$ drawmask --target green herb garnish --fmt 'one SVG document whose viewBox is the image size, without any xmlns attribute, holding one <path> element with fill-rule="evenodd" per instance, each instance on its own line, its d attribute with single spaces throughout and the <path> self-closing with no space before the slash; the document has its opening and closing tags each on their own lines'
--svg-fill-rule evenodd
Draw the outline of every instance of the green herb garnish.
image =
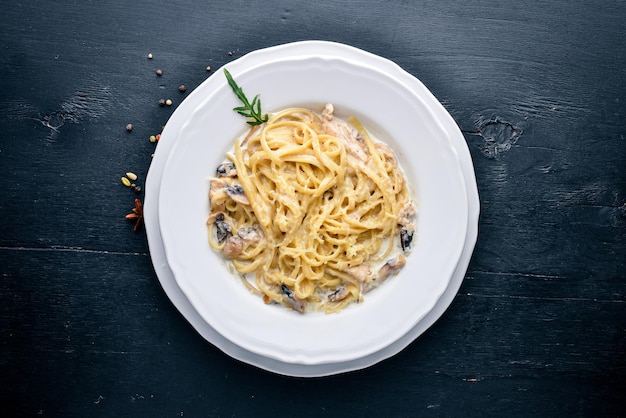
<svg viewBox="0 0 626 418">
<path fill-rule="evenodd" d="M 251 103 L 248 100 L 241 87 L 237 85 L 233 78 L 227 69 L 224 68 L 224 73 L 229 84 L 238 98 L 242 102 L 244 106 L 236 107 L 232 109 L 244 117 L 252 119 L 247 121 L 248 124 L 254 126 L 259 125 L 268 121 L 268 114 L 261 114 L 261 103 L 258 93 L 254 98 Z"/>
</svg>

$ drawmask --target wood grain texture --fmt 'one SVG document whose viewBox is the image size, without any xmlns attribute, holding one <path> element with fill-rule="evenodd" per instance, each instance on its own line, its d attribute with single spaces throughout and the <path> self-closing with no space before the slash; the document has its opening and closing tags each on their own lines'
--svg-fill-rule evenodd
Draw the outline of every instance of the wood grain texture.
<svg viewBox="0 0 626 418">
<path fill-rule="evenodd" d="M 623 416 L 626 385 L 626 232 L 626 89 L 625 2 L 615 1 L 462 2 L 458 1 L 266 1 L 261 8 L 242 1 L 70 1 L 51 3 L 36 1 L 6 3 L 0 16 L 0 127 L 0 403 L 11 416 L 274 416 L 278 415 L 327 416 Z M 178 104 L 211 73 L 206 72 L 256 49 L 302 39 L 324 39 L 347 43 L 391 59 L 421 80 L 444 105 L 460 126 L 472 154 L 481 200 L 480 235 L 466 278 L 452 306 L 428 332 L 393 358 L 365 370 L 322 379 L 294 379 L 277 376 L 237 362 L 203 340 L 168 301 L 152 269 L 146 237 L 122 217 L 132 209 L 135 194 L 119 183 L 126 171 L 137 172 L 142 187 L 154 148 L 147 138 L 159 131 Z M 158 106 L 159 98 L 173 99 L 173 107 Z"/>
</svg>

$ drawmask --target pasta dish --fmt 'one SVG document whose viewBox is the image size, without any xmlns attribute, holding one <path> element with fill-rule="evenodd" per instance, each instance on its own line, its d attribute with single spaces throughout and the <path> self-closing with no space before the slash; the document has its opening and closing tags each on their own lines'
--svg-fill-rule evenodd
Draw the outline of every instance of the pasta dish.
<svg viewBox="0 0 626 418">
<path fill-rule="evenodd" d="M 235 145 L 210 182 L 210 214 L 207 220 L 210 246 L 228 259 L 249 290 L 262 297 L 265 303 L 278 303 L 302 313 L 311 310 L 337 312 L 353 302 L 362 302 L 364 294 L 375 288 L 404 266 L 414 233 L 415 205 L 410 197 L 406 181 L 395 155 L 388 145 L 372 138 L 355 117 L 345 121 L 334 116 L 334 107 L 328 103 L 320 114 L 306 108 L 289 108 L 271 115 L 266 123 L 251 128 Z"/>
</svg>

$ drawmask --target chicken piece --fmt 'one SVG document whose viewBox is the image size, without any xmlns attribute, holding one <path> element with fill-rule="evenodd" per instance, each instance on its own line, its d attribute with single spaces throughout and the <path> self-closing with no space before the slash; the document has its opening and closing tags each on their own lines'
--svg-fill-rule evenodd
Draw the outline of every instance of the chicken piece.
<svg viewBox="0 0 626 418">
<path fill-rule="evenodd" d="M 415 227 L 413 223 L 416 215 L 416 209 L 412 201 L 408 201 L 400 210 L 398 214 L 398 225 L 405 227 L 408 231 L 414 231 Z"/>
<path fill-rule="evenodd" d="M 367 264 L 361 264 L 356 266 L 345 269 L 345 272 L 349 274 L 353 277 L 359 281 L 363 283 L 370 276 L 371 270 Z"/>
<path fill-rule="evenodd" d="M 333 114 L 334 110 L 333 104 L 328 103 L 322 113 L 322 124 L 324 132 L 330 135 L 334 136 L 343 141 L 347 151 L 349 153 L 362 162 L 367 162 L 367 156 L 365 151 L 354 132 L 354 130 L 345 122 L 335 118 Z"/>
<path fill-rule="evenodd" d="M 244 240 L 247 244 L 252 245 L 259 243 L 263 237 L 260 232 L 257 228 L 253 227 L 243 228 L 243 227 L 238 230 L 237 235 Z"/>
<path fill-rule="evenodd" d="M 209 195 L 209 199 L 213 202 L 224 198 L 226 193 L 226 188 L 228 184 L 222 179 L 215 179 L 215 178 L 210 181 Z"/>
<path fill-rule="evenodd" d="M 220 179 L 211 179 L 210 183 L 209 194 L 210 206 L 212 212 L 221 212 L 225 210 L 225 202 L 228 197 L 226 193 L 226 187 L 227 183 Z"/>
<path fill-rule="evenodd" d="M 407 251 L 410 248 L 413 237 L 414 236 L 415 228 L 414 222 L 416 214 L 416 210 L 414 205 L 412 201 L 408 201 L 400 210 L 398 216 L 398 224 L 402 227 L 400 231 L 400 241 L 403 251 Z"/>
<path fill-rule="evenodd" d="M 229 236 L 226 240 L 223 250 L 223 256 L 230 259 L 234 258 L 241 254 L 243 250 L 244 242 L 242 238 L 238 236 Z"/>
<path fill-rule="evenodd" d="M 398 168 L 397 160 L 395 155 L 389 146 L 386 144 L 379 142 L 375 144 L 376 149 L 380 152 L 385 159 L 391 163 L 394 168 Z"/>
</svg>

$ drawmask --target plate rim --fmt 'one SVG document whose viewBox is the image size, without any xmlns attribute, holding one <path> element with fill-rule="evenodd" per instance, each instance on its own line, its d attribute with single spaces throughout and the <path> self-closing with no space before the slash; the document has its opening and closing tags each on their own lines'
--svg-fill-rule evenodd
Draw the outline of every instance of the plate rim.
<svg viewBox="0 0 626 418">
<path fill-rule="evenodd" d="M 181 234 L 189 224 L 176 215 L 186 206 L 182 204 L 180 183 L 197 184 L 193 190 L 198 191 L 199 185 L 194 180 L 202 182 L 204 176 L 181 176 L 181 170 L 191 167 L 182 158 L 199 154 L 188 151 L 196 146 L 209 150 L 207 142 L 179 140 L 171 150 L 162 175 L 159 203 L 161 232 L 167 260 L 178 284 L 201 316 L 223 336 L 249 351 L 279 360 L 307 364 L 347 361 L 368 355 L 385 347 L 406 333 L 433 308 L 447 287 L 463 250 L 468 216 L 467 197 L 459 159 L 446 131 L 430 108 L 429 98 L 422 98 L 397 80 L 368 65 L 362 65 L 340 57 L 329 58 L 311 55 L 272 60 L 248 68 L 238 74 L 240 80 L 253 79 L 261 68 L 262 78 L 273 79 L 275 72 L 286 68 L 288 73 L 297 74 L 300 67 L 311 65 L 316 76 L 328 66 L 337 74 L 346 68 L 352 77 L 365 74 L 367 78 L 384 79 L 382 90 L 398 88 L 404 94 L 408 94 L 416 109 L 435 127 L 438 141 L 432 149 L 440 158 L 446 169 L 440 170 L 438 176 L 449 179 L 447 184 L 448 210 L 454 215 L 446 219 L 454 219 L 445 230 L 448 240 L 445 252 L 438 253 L 441 260 L 432 271 L 433 265 L 423 253 L 418 254 L 424 264 L 412 264 L 412 268 L 437 278 L 430 282 L 414 282 L 420 302 L 415 304 L 407 293 L 395 294 L 404 301 L 394 304 L 389 318 L 403 318 L 391 326 L 373 326 L 368 333 L 354 332 L 355 326 L 380 322 L 379 310 L 373 308 L 375 299 L 384 291 L 379 289 L 366 306 L 357 306 L 333 320 L 333 338 L 315 339 L 310 336 L 329 333 L 329 316 L 310 314 L 304 317 L 267 311 L 264 305 L 250 305 L 242 312 L 224 298 L 215 296 L 215 285 L 208 286 L 198 273 L 207 269 L 197 270 L 197 263 L 190 263 L 188 247 L 184 247 L 186 240 L 195 237 L 194 243 L 202 241 L 194 228 L 190 237 Z M 206 93 L 205 100 L 188 114 L 186 123 L 178 133 L 197 139 L 205 124 L 205 115 L 212 109 L 232 117 L 223 105 L 230 92 L 224 78 L 220 84 Z M 221 291 L 236 297 L 242 297 L 238 289 L 233 290 L 232 285 L 217 281 L 216 285 Z M 432 213 L 437 213 L 427 198 L 417 197 L 421 200 L 418 211 L 423 216 L 431 208 Z M 267 318 L 284 322 L 284 326 L 265 328 Z M 265 333 L 246 331 L 248 320 L 255 329 L 264 327 Z M 338 329 L 353 337 L 346 339 L 338 335 Z M 385 293 L 390 292 L 391 283 L 385 285 Z M 400 283 L 400 278 L 394 278 L 394 287 Z M 296 331 L 303 326 L 308 327 L 306 332 Z M 407 152 L 413 142 L 406 142 Z M 224 263 L 218 256 L 214 262 Z M 232 118 L 234 124 L 238 118 L 235 114 Z M 195 254 L 199 258 L 204 260 L 203 254 Z M 396 116 L 396 111 L 388 114 Z"/>
<path fill-rule="evenodd" d="M 254 51 L 237 60 L 230 63 L 228 65 L 236 65 L 237 61 L 245 59 L 253 59 L 256 55 L 270 52 L 273 53 L 294 53 L 298 49 L 304 47 L 309 49 L 309 53 L 313 52 L 317 53 L 321 52 L 335 54 L 339 55 L 348 52 L 355 55 L 353 58 L 369 60 L 375 60 L 377 64 L 383 63 L 388 70 L 399 71 L 400 76 L 408 77 L 405 81 L 412 85 L 410 87 L 415 88 L 420 86 L 425 89 L 419 80 L 403 70 L 396 64 L 386 59 L 348 45 L 325 41 L 300 41 Z M 213 341 L 221 336 L 212 336 L 202 335 L 208 340 L 228 354 L 240 360 L 281 374 L 311 376 L 332 374 L 343 371 L 364 367 L 363 364 L 352 364 L 349 362 L 343 362 L 337 363 L 328 370 L 321 372 L 314 372 L 315 369 L 319 370 L 320 365 L 308 367 L 306 366 L 295 366 L 296 370 L 281 370 L 281 368 L 292 369 L 292 365 L 279 362 L 271 366 L 266 366 L 272 360 L 261 357 L 255 360 L 249 357 L 255 357 L 255 354 L 244 351 L 240 353 L 234 353 L 239 347 L 228 346 L 233 343 L 226 341 Z M 475 177 L 470 175 L 468 180 L 467 173 L 462 173 L 466 183 L 471 180 L 472 185 L 471 189 L 467 188 L 466 192 L 468 200 L 472 191 L 474 191 L 476 205 L 468 209 L 468 222 L 468 231 L 471 225 L 476 224 L 476 233 L 468 233 L 463 248 L 463 252 L 468 259 L 471 255 L 476 241 L 478 216 L 479 210 L 479 202 L 477 192 L 475 185 Z M 446 302 L 441 312 L 424 327 L 424 329 L 405 339 L 399 347 L 389 350 L 393 352 L 383 354 L 381 349 L 381 354 L 372 353 L 372 358 L 365 363 L 375 363 L 383 359 L 391 356 L 400 351 L 435 322 L 447 308 L 451 302 L 451 300 Z M 155 269 L 166 292 L 170 298 L 175 291 L 171 289 L 171 283 L 166 285 L 167 279 L 167 266 L 163 263 L 158 263 L 159 260 L 153 260 L 155 264 Z M 158 247 L 158 225 L 155 226 L 157 230 L 153 230 L 154 224 L 150 223 L 151 227 L 147 228 L 148 238 L 152 243 L 151 247 Z M 435 99 L 443 111 L 443 116 L 447 116 L 453 125 L 453 129 L 452 135 L 460 135 L 462 141 L 462 135 L 456 124 L 440 103 Z M 147 211 L 155 216 L 159 208 L 153 207 L 147 187 L 146 194 L 146 203 L 147 209 L 155 209 Z M 155 178 L 149 174 L 157 175 L 154 170 L 156 166 L 152 165 L 146 181 L 146 186 L 155 184 L 150 181 Z M 172 143 L 175 143 L 177 139 L 176 135 L 171 139 L 167 138 L 168 130 L 167 124 L 162 136 L 162 140 L 166 139 Z M 473 168 L 466 144 L 460 151 L 466 152 L 466 165 L 469 161 L 469 169 Z M 462 282 L 463 277 L 461 277 L 452 294 L 452 300 Z M 158 151 L 159 147 L 155 153 L 155 161 L 160 160 L 163 158 Z M 202 334 L 207 334 L 207 332 L 202 332 L 197 328 L 202 328 L 202 324 L 191 324 Z M 457 153 L 459 144 L 457 139 L 457 144 L 453 144 L 453 148 Z M 443 294 L 451 288 L 451 280 Z M 192 97 L 193 92 L 185 99 L 188 100 Z M 464 276 L 466 265 L 461 274 Z M 409 333 L 418 327 L 418 323 Z M 426 88 L 426 93 L 431 94 Z M 179 305 L 184 304 L 179 301 Z M 474 170 L 470 171 L 472 175 Z M 469 257 L 466 255 L 469 251 Z M 468 263 L 468 260 L 462 263 Z M 369 358 L 366 355 L 364 359 Z M 439 305 L 440 301 L 435 304 Z M 149 221 L 150 215 L 147 217 Z"/>
</svg>

